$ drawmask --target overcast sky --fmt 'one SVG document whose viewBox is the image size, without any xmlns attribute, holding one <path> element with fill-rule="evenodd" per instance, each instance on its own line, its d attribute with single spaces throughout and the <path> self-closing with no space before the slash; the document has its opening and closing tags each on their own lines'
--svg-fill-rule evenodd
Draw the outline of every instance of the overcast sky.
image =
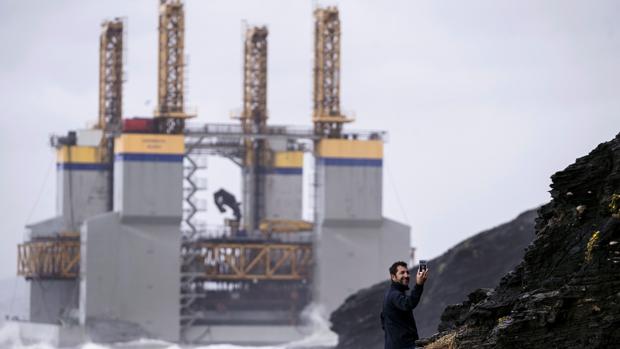
<svg viewBox="0 0 620 349">
<path fill-rule="evenodd" d="M 420 259 L 434 257 L 470 235 L 512 219 L 521 212 L 549 201 L 549 176 L 620 132 L 620 1 L 358 1 L 328 2 L 339 6 L 342 24 L 342 110 L 354 112 L 357 120 L 348 129 L 379 129 L 388 131 L 384 165 L 384 215 L 412 226 L 412 243 Z M 55 155 L 48 145 L 48 135 L 94 124 L 97 115 L 98 59 L 100 23 L 104 19 L 123 15 L 128 22 L 124 94 L 124 116 L 151 116 L 156 100 L 157 31 L 157 1 L 34 1 L 0 0 L 0 90 L 3 126 L 0 141 L 0 173 L 1 209 L 0 279 L 15 274 L 16 246 L 23 238 L 23 226 L 55 215 Z M 186 0 L 186 36 L 188 105 L 198 108 L 199 122 L 229 122 L 229 112 L 241 107 L 242 20 L 269 27 L 268 102 L 271 124 L 310 125 L 314 1 L 210 1 Z M 209 189 L 224 187 L 239 193 L 239 178 L 236 167 L 224 160 L 209 160 Z"/>
</svg>

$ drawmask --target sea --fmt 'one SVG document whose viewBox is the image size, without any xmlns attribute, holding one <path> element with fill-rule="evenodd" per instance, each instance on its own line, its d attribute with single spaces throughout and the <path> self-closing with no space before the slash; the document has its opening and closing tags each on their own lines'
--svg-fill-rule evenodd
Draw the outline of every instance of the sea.
<svg viewBox="0 0 620 349">
<path fill-rule="evenodd" d="M 306 337 L 296 341 L 273 346 L 243 346 L 228 344 L 206 345 L 189 345 L 173 343 L 158 340 L 148 339 L 142 339 L 130 342 L 122 343 L 105 344 L 93 343 L 85 343 L 76 347 L 62 349 L 329 349 L 335 347 L 338 341 L 338 336 L 330 330 L 330 326 L 329 321 L 322 316 L 319 311 L 313 311 L 306 315 L 312 327 L 311 333 Z M 20 337 L 19 326 L 13 322 L 5 322 L 0 325 L 0 349 L 56 349 L 52 344 L 43 342 L 31 344 L 23 343 Z"/>
</svg>

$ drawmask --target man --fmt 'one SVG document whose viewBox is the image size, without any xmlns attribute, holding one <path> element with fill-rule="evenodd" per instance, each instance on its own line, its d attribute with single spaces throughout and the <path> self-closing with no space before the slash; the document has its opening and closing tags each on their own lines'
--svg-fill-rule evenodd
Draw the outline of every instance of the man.
<svg viewBox="0 0 620 349">
<path fill-rule="evenodd" d="M 391 280 L 390 288 L 386 292 L 384 297 L 383 308 L 381 315 L 382 326 L 385 333 L 385 349 L 411 349 L 415 348 L 415 341 L 419 338 L 414 317 L 412 311 L 416 307 L 420 300 L 423 290 L 423 286 L 426 281 L 428 270 L 418 271 L 416 275 L 416 282 L 414 288 L 408 296 L 405 292 L 409 289 L 410 274 L 406 263 L 401 261 L 396 261 L 389 269 Z"/>
</svg>

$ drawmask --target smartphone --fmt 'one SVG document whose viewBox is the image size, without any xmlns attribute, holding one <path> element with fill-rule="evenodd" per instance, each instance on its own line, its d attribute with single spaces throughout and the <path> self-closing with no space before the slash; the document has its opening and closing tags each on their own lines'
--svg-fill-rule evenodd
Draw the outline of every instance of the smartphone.
<svg viewBox="0 0 620 349">
<path fill-rule="evenodd" d="M 419 272 L 423 272 L 423 271 L 427 270 L 427 261 L 425 260 L 420 260 L 419 262 L 419 266 L 418 270 Z"/>
</svg>

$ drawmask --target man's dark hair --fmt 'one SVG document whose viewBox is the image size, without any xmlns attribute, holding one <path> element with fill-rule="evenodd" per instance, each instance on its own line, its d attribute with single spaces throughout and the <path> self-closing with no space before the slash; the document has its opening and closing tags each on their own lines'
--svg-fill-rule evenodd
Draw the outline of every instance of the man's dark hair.
<svg viewBox="0 0 620 349">
<path fill-rule="evenodd" d="M 401 266 L 407 268 L 407 263 L 406 263 L 402 261 L 396 261 L 398 262 L 394 262 L 389 269 L 390 274 L 392 275 L 396 275 L 397 270 L 398 266 Z"/>
</svg>

